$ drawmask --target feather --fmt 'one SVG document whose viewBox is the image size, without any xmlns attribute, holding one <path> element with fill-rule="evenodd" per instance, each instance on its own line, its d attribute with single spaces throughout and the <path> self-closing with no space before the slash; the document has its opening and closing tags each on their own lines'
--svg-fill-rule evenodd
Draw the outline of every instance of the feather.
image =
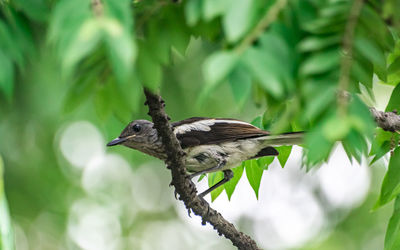
<svg viewBox="0 0 400 250">
<path fill-rule="evenodd" d="M 244 139 L 254 138 L 269 135 L 269 132 L 260 129 L 248 123 L 239 120 L 229 119 L 214 119 L 198 117 L 195 117 L 171 124 L 177 137 L 181 144 L 182 148 L 204 145 L 216 144 Z"/>
</svg>

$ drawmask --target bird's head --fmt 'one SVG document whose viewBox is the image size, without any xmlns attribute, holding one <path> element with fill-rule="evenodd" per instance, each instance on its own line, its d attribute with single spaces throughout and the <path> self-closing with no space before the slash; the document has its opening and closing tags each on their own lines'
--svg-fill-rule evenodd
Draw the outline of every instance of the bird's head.
<svg viewBox="0 0 400 250">
<path fill-rule="evenodd" d="M 156 129 L 153 128 L 153 123 L 149 121 L 145 120 L 135 120 L 128 124 L 125 128 L 121 133 L 120 136 L 108 143 L 107 146 L 123 145 L 149 154 L 148 150 L 150 150 L 156 146 L 158 138 Z"/>
</svg>

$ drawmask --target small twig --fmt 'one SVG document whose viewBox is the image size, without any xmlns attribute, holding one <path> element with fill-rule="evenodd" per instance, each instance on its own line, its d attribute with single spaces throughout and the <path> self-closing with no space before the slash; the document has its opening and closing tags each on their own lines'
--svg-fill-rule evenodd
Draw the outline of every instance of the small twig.
<svg viewBox="0 0 400 250">
<path fill-rule="evenodd" d="M 349 87 L 350 75 L 353 58 L 353 49 L 354 35 L 358 20 L 363 4 L 363 0 L 354 0 L 345 29 L 342 45 L 343 54 L 341 58 L 340 69 L 340 74 L 338 87 L 339 93 L 337 99 L 339 111 L 339 114 L 343 115 L 347 113 L 348 99 L 345 94 Z"/>
<path fill-rule="evenodd" d="M 273 5 L 272 5 L 254 28 L 235 48 L 234 51 L 238 53 L 241 53 L 255 41 L 259 38 L 259 37 L 271 23 L 277 19 L 278 15 L 282 9 L 286 6 L 287 0 L 279 0 Z"/>
<path fill-rule="evenodd" d="M 153 93 L 145 88 L 146 103 L 149 107 L 149 114 L 152 118 L 154 125 L 159 135 L 162 139 L 163 145 L 167 154 L 167 159 L 165 162 L 171 171 L 172 176 L 172 180 L 171 184 L 175 187 L 175 191 L 179 194 L 179 199 L 183 201 L 190 215 L 191 210 L 195 214 L 201 216 L 204 226 L 208 221 L 220 235 L 224 235 L 228 239 L 239 249 L 248 250 L 259 249 L 255 241 L 245 234 L 237 230 L 233 224 L 224 219 L 220 213 L 210 207 L 206 201 L 197 196 L 197 192 L 195 186 L 186 173 L 183 157 L 185 155 L 181 148 L 181 147 L 168 122 L 169 118 L 164 110 L 164 102 L 160 96 Z"/>
</svg>

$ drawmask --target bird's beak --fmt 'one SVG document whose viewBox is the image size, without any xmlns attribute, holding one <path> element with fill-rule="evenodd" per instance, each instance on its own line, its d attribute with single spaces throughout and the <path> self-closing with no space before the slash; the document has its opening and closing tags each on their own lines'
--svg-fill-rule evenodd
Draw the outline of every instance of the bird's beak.
<svg viewBox="0 0 400 250">
<path fill-rule="evenodd" d="M 117 138 L 111 141 L 106 145 L 109 146 L 114 146 L 120 144 L 124 142 L 128 139 L 127 137 L 123 138 L 117 137 Z"/>
</svg>

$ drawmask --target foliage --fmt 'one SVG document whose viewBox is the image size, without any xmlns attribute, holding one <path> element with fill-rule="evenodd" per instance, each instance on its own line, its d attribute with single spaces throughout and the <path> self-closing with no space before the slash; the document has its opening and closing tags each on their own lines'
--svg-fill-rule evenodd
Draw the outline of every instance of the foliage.
<svg viewBox="0 0 400 250">
<path fill-rule="evenodd" d="M 369 96 L 373 99 L 373 76 L 377 77 L 379 82 L 395 87 L 385 110 L 400 110 L 400 51 L 399 42 L 400 20 L 396 0 L 381 2 L 373 0 L 363 1 L 359 13 L 352 12 L 356 1 L 332 0 L 239 0 L 234 4 L 227 0 L 187 0 L 183 2 L 147 0 L 103 0 L 101 8 L 98 12 L 90 1 L 66 0 L 54 1 L 46 0 L 26 1 L 0 1 L 0 112 L 10 114 L 13 107 L 27 96 L 17 89 L 28 90 L 21 83 L 29 68 L 37 63 L 39 55 L 55 53 L 58 59 L 53 61 L 59 71 L 60 84 L 65 84 L 65 96 L 60 97 L 64 111 L 60 117 L 77 114 L 84 105 L 93 105 L 97 118 L 103 121 L 130 121 L 133 112 L 139 112 L 143 85 L 152 89 L 177 89 L 185 94 L 185 88 L 177 87 L 174 82 L 165 82 L 167 69 L 179 63 L 190 43 L 199 38 L 208 53 L 202 65 L 204 84 L 197 89 L 200 93 L 198 102 L 191 100 L 192 110 L 196 110 L 195 104 L 204 105 L 218 88 L 229 87 L 236 106 L 241 107 L 250 102 L 262 107 L 262 112 L 253 123 L 274 133 L 297 131 L 308 131 L 305 143 L 306 167 L 310 169 L 327 160 L 335 143 L 341 142 L 349 158 L 360 162 L 363 156 L 372 157 L 372 164 L 394 149 L 377 206 L 381 206 L 396 198 L 395 213 L 398 209 L 398 170 L 399 160 L 398 135 L 377 129 L 361 96 Z M 211 194 L 213 200 L 225 190 L 230 199 L 244 171 L 257 197 L 262 175 L 273 159 L 263 158 L 246 162 L 234 170 L 235 178 Z M 397 231 L 398 217 L 394 214 L 390 222 L 386 241 L 387 249 L 392 249 L 400 239 Z M 279 147 L 279 161 L 283 168 L 291 152 L 291 147 Z M 209 174 L 208 179 L 210 186 L 222 178 L 222 173 Z M 349 20 L 356 20 L 354 30 L 350 30 Z M 344 41 L 354 33 L 347 49 Z M 350 97 L 343 99 L 339 97 L 345 90 Z M 347 66 L 346 59 L 350 54 L 352 58 Z"/>
</svg>

